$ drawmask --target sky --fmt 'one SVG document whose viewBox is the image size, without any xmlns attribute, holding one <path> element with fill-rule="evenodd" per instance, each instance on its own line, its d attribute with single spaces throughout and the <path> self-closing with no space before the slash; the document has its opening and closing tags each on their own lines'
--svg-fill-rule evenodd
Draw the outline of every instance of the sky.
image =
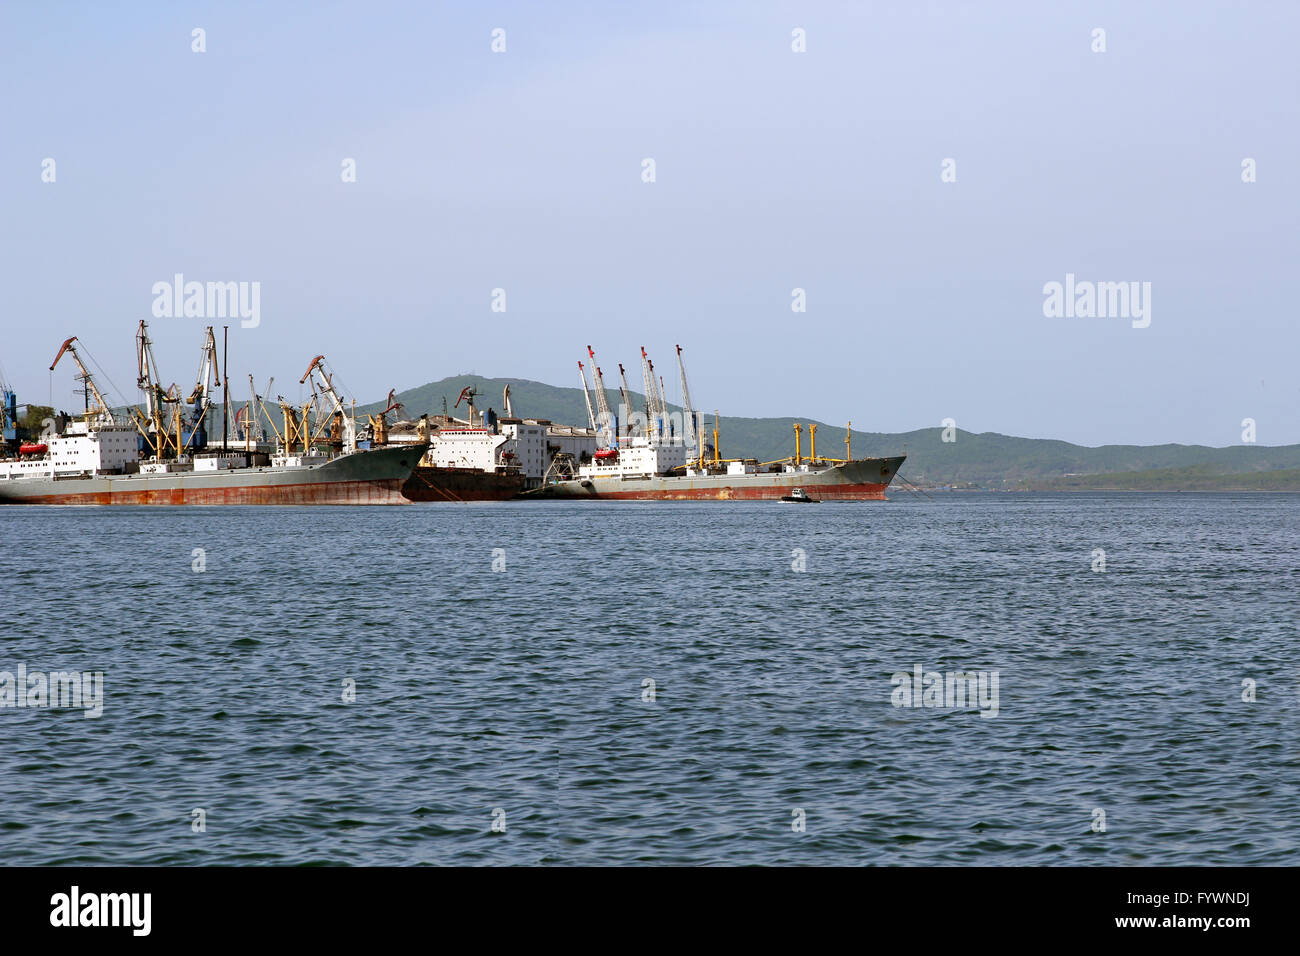
<svg viewBox="0 0 1300 956">
<path fill-rule="evenodd" d="M 165 382 L 193 386 L 205 326 L 229 324 L 232 396 L 244 400 L 249 377 L 294 400 L 309 360 L 322 352 L 358 403 L 461 372 L 572 385 L 589 343 L 611 381 L 621 360 L 639 391 L 639 350 L 644 344 L 678 401 L 673 345 L 683 345 L 695 405 L 733 415 L 811 418 L 887 433 L 941 425 L 1076 442 L 1240 444 L 1249 417 L 1261 445 L 1300 443 L 1300 334 L 1294 285 L 1300 250 L 1300 5 L 1293 2 L 937 3 L 917 2 L 517 3 L 79 3 L 8 0 L 0 6 L 1 375 L 24 401 L 76 409 L 72 365 L 47 368 L 65 337 L 78 336 L 120 399 L 137 401 L 134 330 L 145 318 Z M 258 282 L 259 322 L 155 315 L 155 282 Z M 1045 285 L 1075 281 L 1150 283 L 1148 326 L 1121 315 L 1045 316 Z"/>
</svg>

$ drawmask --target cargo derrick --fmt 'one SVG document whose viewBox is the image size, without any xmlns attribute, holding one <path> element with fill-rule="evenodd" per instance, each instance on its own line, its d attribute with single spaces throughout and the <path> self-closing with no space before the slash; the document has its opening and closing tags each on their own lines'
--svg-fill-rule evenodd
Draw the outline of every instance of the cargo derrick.
<svg viewBox="0 0 1300 956">
<path fill-rule="evenodd" d="M 597 429 L 596 420 L 591 401 L 591 397 L 583 364 L 580 360 L 578 363 L 586 407 L 589 419 L 589 426 L 594 433 Z"/>
<path fill-rule="evenodd" d="M 187 400 L 191 407 L 192 422 L 191 429 L 182 446 L 182 452 L 201 450 L 207 447 L 207 436 L 206 423 L 210 417 L 214 390 L 221 386 L 222 378 L 219 367 L 213 327 L 209 326 L 206 330 L 195 386 Z M 223 411 L 228 412 L 223 406 Z"/>
<path fill-rule="evenodd" d="M 329 414 L 328 425 L 330 430 L 329 444 L 336 450 L 348 455 L 357 451 L 355 423 L 333 383 L 333 373 L 329 370 L 323 355 L 318 355 L 312 361 L 300 381 L 300 385 L 311 381 L 314 405 L 319 394 L 324 400 L 324 408 Z M 322 424 L 311 440 L 314 445 L 319 439 L 326 425 Z M 305 428 L 306 405 L 304 406 L 304 432 Z"/>
<path fill-rule="evenodd" d="M 74 343 L 78 341 L 77 336 L 66 339 L 48 370 L 53 371 L 65 353 L 70 355 L 78 370 L 78 377 L 95 400 L 96 405 L 87 409 L 84 416 L 88 423 L 93 420 L 97 422 L 110 425 L 117 424 L 109 406 L 101 394 L 90 373 L 85 367 L 78 354 Z"/>
<path fill-rule="evenodd" d="M 653 441 L 660 437 L 659 411 L 655 398 L 656 391 L 652 366 L 649 361 L 645 348 L 641 347 L 643 382 L 646 399 L 647 429 L 647 437 Z"/>
<path fill-rule="evenodd" d="M 462 401 L 466 401 L 468 418 L 467 423 L 469 427 L 476 427 L 475 417 L 477 412 L 475 404 L 475 399 L 478 393 L 476 388 L 472 385 L 468 385 L 462 389 L 453 408 L 458 408 Z"/>
<path fill-rule="evenodd" d="M 630 396 L 631 392 L 627 382 L 624 366 L 619 362 L 620 383 L 620 393 L 623 403 L 623 428 L 627 437 L 632 437 L 633 432 L 631 422 L 631 416 L 632 406 Z"/>
<path fill-rule="evenodd" d="M 597 457 L 606 458 L 617 458 L 617 442 L 614 435 L 615 419 L 610 408 L 601 370 L 596 364 L 593 349 L 587 345 L 590 360 L 594 369 L 594 386 L 600 418 L 596 424 L 597 438 Z"/>
<path fill-rule="evenodd" d="M 378 415 L 368 414 L 369 427 L 371 440 L 374 446 L 382 446 L 388 444 L 388 426 L 387 415 L 392 412 L 399 412 L 404 409 L 404 405 L 396 399 L 396 390 L 391 388 L 386 401 L 386 406 Z"/>
<path fill-rule="evenodd" d="M 685 433 L 684 441 L 688 450 L 695 448 L 699 437 L 697 433 L 684 363 L 682 356 L 682 346 L 677 345 L 676 350 L 680 373 L 683 404 L 683 413 Z"/>
</svg>

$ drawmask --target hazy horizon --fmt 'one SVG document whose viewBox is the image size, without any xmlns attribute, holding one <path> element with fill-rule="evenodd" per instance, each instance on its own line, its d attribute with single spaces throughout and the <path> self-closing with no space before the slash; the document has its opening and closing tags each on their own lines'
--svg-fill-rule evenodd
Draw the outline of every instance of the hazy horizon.
<svg viewBox="0 0 1300 956">
<path fill-rule="evenodd" d="M 497 3 L 458 9 L 338 2 L 305 11 L 243 3 L 117 9 L 9 3 L 0 12 L 0 118 L 7 133 L 0 166 L 7 315 L 0 367 L 22 402 L 74 406 L 72 365 L 45 371 L 63 339 L 79 335 L 127 402 L 135 400 L 133 333 L 146 318 L 166 382 L 193 383 L 203 328 L 222 319 L 154 317 L 155 283 L 173 281 L 259 283 L 259 325 L 229 320 L 232 400 L 247 392 L 247 372 L 293 399 L 310 357 L 323 352 L 361 404 L 471 369 L 511 370 L 530 380 L 571 388 L 590 343 L 611 381 L 621 360 L 640 390 L 639 345 L 647 346 L 676 401 L 674 344 L 684 347 L 696 406 L 755 418 L 797 414 L 876 432 L 907 432 L 953 418 L 960 429 L 1083 444 L 1241 444 L 1243 418 L 1255 419 L 1259 445 L 1300 444 L 1292 275 L 1297 259 L 1299 64 L 1291 49 L 1300 7 L 1283 3 L 908 5 L 729 3 L 623 8 Z M 1149 320 L 1046 317 L 1045 285 L 1081 281 L 1150 283 Z M 806 289 L 806 313 L 791 312 L 793 289 Z M 495 28 L 505 29 L 506 52 L 491 51 Z M 506 312 L 492 312 L 494 289 L 505 289 Z M 655 182 L 643 182 L 643 159 L 655 159 Z M 955 159 L 956 182 L 943 181 L 944 160 Z"/>
</svg>

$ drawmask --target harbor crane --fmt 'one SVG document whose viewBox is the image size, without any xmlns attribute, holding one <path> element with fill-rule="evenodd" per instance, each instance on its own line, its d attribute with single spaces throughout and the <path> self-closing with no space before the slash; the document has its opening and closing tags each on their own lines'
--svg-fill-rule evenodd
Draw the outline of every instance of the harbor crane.
<svg viewBox="0 0 1300 956">
<path fill-rule="evenodd" d="M 632 406 L 630 396 L 630 389 L 627 382 L 625 370 L 623 365 L 619 362 L 620 383 L 620 393 L 623 401 L 624 417 L 627 420 L 624 426 L 628 436 L 631 437 L 632 433 L 631 422 L 631 417 Z"/>
<path fill-rule="evenodd" d="M 147 444 L 150 454 L 155 460 L 163 458 L 164 454 L 173 450 L 170 445 L 170 436 L 172 421 L 175 416 L 175 405 L 162 386 L 145 321 L 141 319 L 136 335 L 136 346 L 138 371 L 137 387 L 145 396 L 145 411 L 143 415 L 133 406 L 130 411 L 137 427 Z M 163 422 L 164 406 L 168 406 L 168 423 Z"/>
<path fill-rule="evenodd" d="M 590 429 L 594 432 L 596 431 L 596 422 L 583 363 L 580 360 L 578 363 L 586 407 L 588 413 Z"/>
<path fill-rule="evenodd" d="M 318 355 L 311 362 L 300 380 L 300 384 L 306 383 L 311 377 L 313 394 L 318 390 L 316 385 L 327 400 L 335 418 L 341 428 L 342 453 L 351 454 L 356 451 L 356 433 L 355 424 L 333 384 L 333 375 L 328 369 L 323 355 Z"/>
<path fill-rule="evenodd" d="M 588 345 L 588 352 L 594 371 L 594 386 L 600 419 L 597 425 L 597 432 L 598 446 L 603 448 L 616 447 L 614 439 L 614 418 L 610 408 L 601 370 L 596 364 L 593 349 Z"/>
<path fill-rule="evenodd" d="M 391 412 L 404 410 L 404 404 L 396 400 L 396 388 L 390 390 L 386 402 L 386 407 L 376 415 L 372 414 L 367 415 L 370 425 L 372 441 L 378 446 L 387 445 L 388 431 L 387 415 Z"/>
<path fill-rule="evenodd" d="M 680 373 L 685 431 L 684 437 L 685 445 L 689 448 L 694 448 L 698 439 L 697 431 L 689 391 L 686 372 L 682 355 L 682 347 L 678 344 L 676 350 Z"/>
<path fill-rule="evenodd" d="M 78 369 L 78 378 L 82 380 L 86 388 L 95 400 L 97 406 L 93 409 L 87 408 L 85 415 L 88 423 L 92 417 L 104 424 L 118 424 L 110 408 L 97 387 L 90 372 L 86 369 L 78 354 L 74 343 L 78 341 L 77 336 L 66 339 L 48 370 L 53 371 L 65 353 L 71 356 Z"/>
<path fill-rule="evenodd" d="M 385 416 L 391 412 L 397 412 L 399 413 L 405 409 L 405 405 L 396 399 L 396 388 L 390 390 L 386 400 L 386 408 L 381 412 L 381 416 Z"/>
<path fill-rule="evenodd" d="M 18 415 L 18 407 L 30 407 L 29 403 L 18 404 L 16 393 L 4 378 L 3 369 L 0 368 L 0 427 L 0 448 L 10 452 L 19 447 L 20 441 L 27 437 L 27 430 L 20 425 Z"/>
<path fill-rule="evenodd" d="M 644 347 L 641 347 L 643 382 L 646 393 L 647 405 L 648 431 L 651 439 L 656 441 L 661 439 L 664 412 L 652 363 L 649 359 Z"/>
<path fill-rule="evenodd" d="M 214 404 L 212 396 L 214 388 L 220 388 L 222 380 L 219 368 L 213 326 L 205 328 L 205 337 L 201 352 L 199 371 L 196 376 L 196 384 L 185 401 L 191 406 L 191 423 L 188 435 L 177 439 L 178 455 L 188 450 L 204 448 L 207 444 L 207 434 L 205 424 L 209 419 Z M 181 436 L 182 413 L 179 392 L 172 397 L 177 434 Z M 228 415 L 228 409 L 223 407 L 223 411 Z"/>
<path fill-rule="evenodd" d="M 468 423 L 470 427 L 475 427 L 475 419 L 476 409 L 474 401 L 478 393 L 476 388 L 472 384 L 463 388 L 453 408 L 458 408 L 462 400 L 466 402 L 468 411 Z"/>
<path fill-rule="evenodd" d="M 264 418 L 276 435 L 277 440 L 283 444 L 283 439 L 270 416 L 267 412 L 261 398 L 256 391 L 253 375 L 250 373 L 248 377 L 250 389 L 250 400 L 236 416 L 235 422 L 237 430 L 242 430 L 246 453 L 252 451 L 258 442 L 255 433 L 259 430 L 260 421 Z M 269 381 L 265 390 L 268 394 L 274 381 L 274 376 Z M 261 429 L 264 438 L 266 429 Z"/>
<path fill-rule="evenodd" d="M 213 388 L 220 387 L 222 380 L 219 368 L 213 326 L 206 327 L 205 339 L 201 354 L 200 366 L 196 379 L 196 384 L 187 401 L 194 407 L 194 428 L 197 433 L 213 404 Z"/>
</svg>

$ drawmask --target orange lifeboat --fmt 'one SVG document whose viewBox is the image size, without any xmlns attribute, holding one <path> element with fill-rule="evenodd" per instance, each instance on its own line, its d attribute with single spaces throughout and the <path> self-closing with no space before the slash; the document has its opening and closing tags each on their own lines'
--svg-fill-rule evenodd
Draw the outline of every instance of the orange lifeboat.
<svg viewBox="0 0 1300 956">
<path fill-rule="evenodd" d="M 20 455 L 39 454 L 44 454 L 48 452 L 48 445 L 44 443 L 25 443 L 20 445 L 19 450 Z"/>
<path fill-rule="evenodd" d="M 608 448 L 595 451 L 594 458 L 598 460 L 611 461 L 617 460 L 619 452 L 617 448 Z"/>
</svg>

